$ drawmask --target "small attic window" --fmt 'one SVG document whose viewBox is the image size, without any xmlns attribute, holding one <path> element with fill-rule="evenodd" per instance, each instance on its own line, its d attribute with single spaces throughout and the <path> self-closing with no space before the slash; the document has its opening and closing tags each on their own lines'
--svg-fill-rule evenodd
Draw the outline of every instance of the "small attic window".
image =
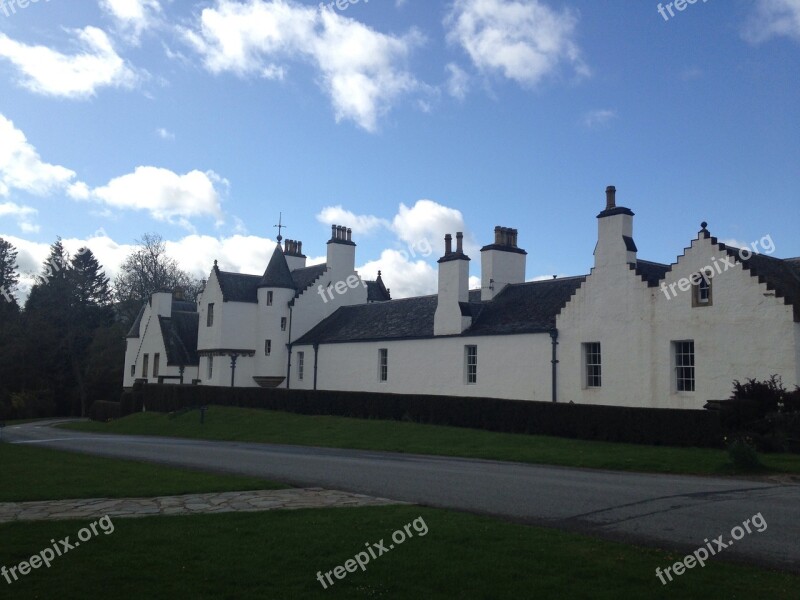
<svg viewBox="0 0 800 600">
<path fill-rule="evenodd" d="M 712 283 L 710 278 L 702 272 L 695 274 L 692 278 L 692 306 L 695 307 L 712 306 Z"/>
</svg>

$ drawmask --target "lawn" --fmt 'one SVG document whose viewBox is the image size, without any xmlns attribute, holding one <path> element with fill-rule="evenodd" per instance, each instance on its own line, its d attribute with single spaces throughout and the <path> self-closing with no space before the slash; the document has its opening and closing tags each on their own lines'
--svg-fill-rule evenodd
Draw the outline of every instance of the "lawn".
<svg viewBox="0 0 800 600">
<path fill-rule="evenodd" d="M 796 598 L 800 578 L 793 575 L 715 561 L 702 568 L 697 567 L 664 586 L 655 575 L 655 568 L 673 564 L 681 555 L 443 510 L 406 507 L 349 508 L 129 519 L 115 519 L 113 533 L 99 535 L 55 560 L 50 568 L 41 567 L 9 585 L 1 580 L 0 584 L 15 598 L 214 598 L 259 599 L 322 598 L 450 599 L 455 598 L 590 598 L 616 600 L 622 598 L 673 598 L 709 600 L 719 598 Z M 0 565 L 14 566 L 50 545 L 50 539 L 75 538 L 84 521 L 60 521 L 1 525 Z M 387 553 L 369 559 L 364 571 L 339 571 L 346 576 L 324 590 L 315 575 L 332 570 L 382 539 Z M 390 549 L 392 533 L 419 518 L 419 529 L 408 528 L 415 535 Z"/>
<path fill-rule="evenodd" d="M 131 461 L 90 456 L 21 444 L 0 443 L 0 502 L 47 500 L 55 499 L 107 497 L 132 497 L 262 489 L 279 489 L 285 486 L 257 478 L 227 475 L 219 475 Z"/>
<path fill-rule="evenodd" d="M 436 455 L 468 457 L 589 468 L 664 473 L 715 475 L 738 474 L 725 450 L 665 447 L 576 440 L 553 437 L 498 433 L 471 429 L 437 426 L 395 421 L 367 420 L 327 416 L 309 416 L 264 410 L 209 406 L 204 424 L 200 424 L 198 411 L 191 411 L 175 416 L 152 412 L 135 414 L 110 423 L 83 422 L 61 425 L 68 428 L 90 432 L 167 436 L 375 450 Z M 760 456 L 767 472 L 782 473 L 800 473 L 800 455 L 771 454 Z"/>
</svg>

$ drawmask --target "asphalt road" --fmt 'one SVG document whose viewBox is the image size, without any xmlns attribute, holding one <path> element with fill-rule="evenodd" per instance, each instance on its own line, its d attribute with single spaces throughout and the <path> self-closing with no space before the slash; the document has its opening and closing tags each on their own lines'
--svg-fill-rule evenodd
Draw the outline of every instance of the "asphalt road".
<svg viewBox="0 0 800 600">
<path fill-rule="evenodd" d="M 473 459 L 448 458 L 380 452 L 152 437 L 87 434 L 48 427 L 40 423 L 6 427 L 2 440 L 79 452 L 262 477 L 299 486 L 318 486 L 428 505 L 502 517 L 508 519 L 689 552 L 710 543 L 722 560 L 743 561 L 800 572 L 800 485 L 738 479 L 642 474 L 529 465 Z M 734 542 L 731 530 L 760 512 L 767 527 L 758 533 L 759 518 Z M 729 547 L 722 549 L 711 540 L 719 537 Z"/>
</svg>

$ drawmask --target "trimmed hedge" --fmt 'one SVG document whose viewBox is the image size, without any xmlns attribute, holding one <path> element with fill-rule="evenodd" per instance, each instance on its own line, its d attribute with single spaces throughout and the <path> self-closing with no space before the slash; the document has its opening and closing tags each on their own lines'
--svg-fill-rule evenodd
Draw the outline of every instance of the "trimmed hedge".
<svg viewBox="0 0 800 600">
<path fill-rule="evenodd" d="M 500 432 L 548 435 L 582 439 L 657 445 L 721 447 L 723 439 L 718 414 L 712 411 L 645 408 L 553 403 L 485 398 L 334 391 L 325 391 L 142 384 L 138 382 L 132 390 L 123 394 L 122 404 L 123 414 L 140 411 L 170 412 L 189 407 L 216 405 L 275 410 L 307 415 L 329 415 L 367 419 L 404 420 L 420 423 L 481 429 Z"/>
<path fill-rule="evenodd" d="M 122 414 L 120 402 L 105 401 L 95 401 L 91 406 L 89 410 L 89 416 L 91 420 L 96 421 L 107 422 L 107 421 L 120 418 L 121 414 Z"/>
</svg>

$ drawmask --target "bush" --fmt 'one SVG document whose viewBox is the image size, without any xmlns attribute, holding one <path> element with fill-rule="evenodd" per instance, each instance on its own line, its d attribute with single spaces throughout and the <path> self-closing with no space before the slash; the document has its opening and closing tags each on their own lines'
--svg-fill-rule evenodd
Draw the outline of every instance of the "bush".
<svg viewBox="0 0 800 600">
<path fill-rule="evenodd" d="M 111 420 L 120 418 L 121 414 L 121 402 L 103 401 L 95 401 L 90 408 L 89 413 L 90 419 L 94 421 L 107 422 Z"/>
<path fill-rule="evenodd" d="M 473 428 L 500 432 L 547 435 L 584 439 L 660 445 L 723 447 L 718 413 L 708 411 L 605 406 L 445 396 L 393 394 L 358 392 L 191 386 L 145 384 L 132 389 L 132 399 L 123 395 L 124 414 L 134 405 L 134 410 L 142 410 L 137 399 L 137 393 L 147 410 L 167 413 L 189 407 L 216 405 L 269 409 L 308 415 L 330 415 L 367 419 L 400 420 L 431 424 Z"/>
<path fill-rule="evenodd" d="M 733 439 L 728 448 L 728 452 L 732 463 L 738 470 L 749 471 L 754 471 L 764 469 L 761 463 L 751 439 L 744 436 L 740 436 Z"/>
</svg>

